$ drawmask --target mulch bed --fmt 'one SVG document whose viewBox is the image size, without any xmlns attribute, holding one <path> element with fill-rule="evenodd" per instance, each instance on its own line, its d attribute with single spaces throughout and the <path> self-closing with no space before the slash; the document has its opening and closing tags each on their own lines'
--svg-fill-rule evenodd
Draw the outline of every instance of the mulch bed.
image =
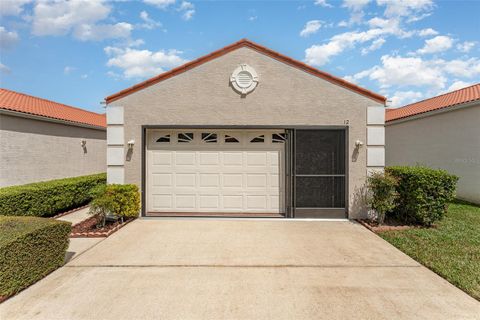
<svg viewBox="0 0 480 320">
<path fill-rule="evenodd" d="M 130 222 L 134 220 L 133 218 L 125 219 L 123 223 L 119 220 L 112 222 L 106 222 L 104 227 L 97 228 L 98 217 L 93 216 L 77 224 L 72 227 L 72 231 L 70 235 L 71 238 L 78 238 L 107 237 L 126 225 Z"/>
<path fill-rule="evenodd" d="M 376 233 L 377 232 L 403 230 L 418 228 L 424 228 L 424 226 L 416 225 L 406 225 L 398 221 L 392 219 L 388 220 L 390 219 L 385 220 L 384 224 L 382 225 L 378 225 L 378 223 L 374 221 L 366 219 L 358 219 L 357 221 L 365 227 L 371 231 Z"/>
<path fill-rule="evenodd" d="M 89 206 L 87 203 L 86 205 L 76 208 L 70 210 L 65 212 L 60 213 L 50 218 L 56 219 L 66 215 L 80 210 L 85 208 Z"/>
</svg>

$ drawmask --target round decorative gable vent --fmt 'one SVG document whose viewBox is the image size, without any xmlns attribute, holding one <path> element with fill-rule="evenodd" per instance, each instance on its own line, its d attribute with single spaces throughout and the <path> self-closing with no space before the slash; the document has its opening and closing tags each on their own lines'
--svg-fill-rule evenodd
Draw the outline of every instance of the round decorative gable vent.
<svg viewBox="0 0 480 320">
<path fill-rule="evenodd" d="M 253 68 L 246 64 L 242 64 L 234 70 L 230 78 L 230 81 L 234 89 L 238 92 L 242 94 L 247 94 L 253 91 L 256 87 L 258 83 L 258 76 L 256 72 Z"/>
</svg>

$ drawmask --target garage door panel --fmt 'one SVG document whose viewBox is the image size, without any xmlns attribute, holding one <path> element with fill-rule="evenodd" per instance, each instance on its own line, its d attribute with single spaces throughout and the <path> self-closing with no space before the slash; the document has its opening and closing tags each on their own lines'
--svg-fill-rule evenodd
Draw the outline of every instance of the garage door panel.
<svg viewBox="0 0 480 320">
<path fill-rule="evenodd" d="M 226 188 L 233 188 L 237 187 L 241 188 L 243 185 L 243 176 L 245 176 L 241 173 L 235 174 L 225 174 L 225 173 L 221 176 L 223 176 L 223 187 Z"/>
<path fill-rule="evenodd" d="M 218 209 L 220 205 L 220 196 L 218 195 L 199 195 L 199 200 L 200 204 L 199 205 L 200 209 L 207 209 L 218 210 Z"/>
<path fill-rule="evenodd" d="M 194 194 L 176 194 L 175 197 L 175 208 L 178 209 L 190 209 L 194 210 L 197 206 L 196 205 L 196 195 Z"/>
<path fill-rule="evenodd" d="M 242 167 L 243 165 L 243 152 L 230 152 L 224 151 L 223 154 L 223 166 L 228 166 L 226 167 L 233 166 Z"/>
<path fill-rule="evenodd" d="M 149 146 L 147 150 L 147 211 L 156 212 L 234 212 L 279 213 L 283 212 L 283 179 L 282 181 L 284 144 L 280 143 L 273 144 L 267 139 L 269 135 L 264 133 L 265 138 L 264 143 L 249 143 L 245 138 L 248 134 L 237 131 L 230 133 L 241 141 L 237 143 L 223 143 L 222 134 L 218 134 L 219 139 L 222 143 L 207 143 L 198 140 L 201 135 L 196 131 L 192 131 L 196 137 L 191 142 L 179 143 L 175 141 L 161 145 L 155 143 L 157 139 L 150 139 Z"/>
<path fill-rule="evenodd" d="M 181 151 L 178 151 L 174 152 L 175 161 L 175 165 L 178 166 L 194 166 L 196 163 L 196 153 L 194 152 Z"/>
<path fill-rule="evenodd" d="M 247 163 L 245 164 L 249 167 L 256 166 L 254 167 L 263 166 L 267 166 L 267 154 L 264 152 L 248 152 L 246 153 L 246 157 Z"/>
<path fill-rule="evenodd" d="M 176 174 L 175 175 L 175 187 L 188 187 L 195 188 L 196 186 L 196 173 L 178 173 Z"/>
<path fill-rule="evenodd" d="M 267 186 L 267 174 L 247 174 L 246 177 L 247 184 L 246 185 L 247 188 L 258 188 L 265 189 Z"/>
<path fill-rule="evenodd" d="M 217 152 L 199 152 L 200 161 L 200 165 L 215 166 L 220 164 L 220 154 Z"/>
<path fill-rule="evenodd" d="M 173 207 L 173 195 L 169 194 L 153 194 L 152 197 L 153 208 L 156 209 L 168 209 Z"/>
<path fill-rule="evenodd" d="M 202 173 L 204 174 L 200 174 L 200 183 L 199 187 L 214 187 L 219 188 L 220 186 L 220 174 L 216 173 Z"/>
<path fill-rule="evenodd" d="M 173 187 L 173 174 L 169 173 L 156 173 L 152 174 L 152 182 L 154 186 L 165 187 Z"/>
<path fill-rule="evenodd" d="M 173 156 L 171 152 L 169 151 L 158 151 L 154 153 L 153 154 L 152 164 L 155 165 L 172 165 L 172 160 Z"/>
<path fill-rule="evenodd" d="M 239 210 L 243 210 L 244 207 L 243 202 L 243 195 L 237 195 L 224 195 L 223 198 L 223 208 L 231 210 L 232 209 Z"/>
<path fill-rule="evenodd" d="M 267 209 L 267 196 L 261 195 L 247 195 L 246 198 L 246 205 L 247 209 L 253 210 L 266 211 Z"/>
</svg>

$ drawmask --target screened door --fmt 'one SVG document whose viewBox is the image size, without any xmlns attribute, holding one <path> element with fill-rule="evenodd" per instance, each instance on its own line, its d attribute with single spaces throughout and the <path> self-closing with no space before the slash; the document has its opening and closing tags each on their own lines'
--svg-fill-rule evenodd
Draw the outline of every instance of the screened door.
<svg viewBox="0 0 480 320">
<path fill-rule="evenodd" d="M 294 130 L 295 142 L 293 150 L 294 159 L 293 164 L 294 196 L 294 217 L 344 218 L 346 214 L 346 132 L 343 130 Z"/>
</svg>

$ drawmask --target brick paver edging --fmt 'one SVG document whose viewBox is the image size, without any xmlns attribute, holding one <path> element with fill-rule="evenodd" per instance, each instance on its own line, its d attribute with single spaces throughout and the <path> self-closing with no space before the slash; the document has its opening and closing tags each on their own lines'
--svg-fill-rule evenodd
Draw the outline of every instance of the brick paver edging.
<svg viewBox="0 0 480 320">
<path fill-rule="evenodd" d="M 96 238 L 107 237 L 109 236 L 123 227 L 135 219 L 130 219 L 121 224 L 118 225 L 112 229 L 108 231 L 104 232 L 78 232 L 74 233 L 72 232 L 69 237 L 72 238 Z"/>
</svg>

